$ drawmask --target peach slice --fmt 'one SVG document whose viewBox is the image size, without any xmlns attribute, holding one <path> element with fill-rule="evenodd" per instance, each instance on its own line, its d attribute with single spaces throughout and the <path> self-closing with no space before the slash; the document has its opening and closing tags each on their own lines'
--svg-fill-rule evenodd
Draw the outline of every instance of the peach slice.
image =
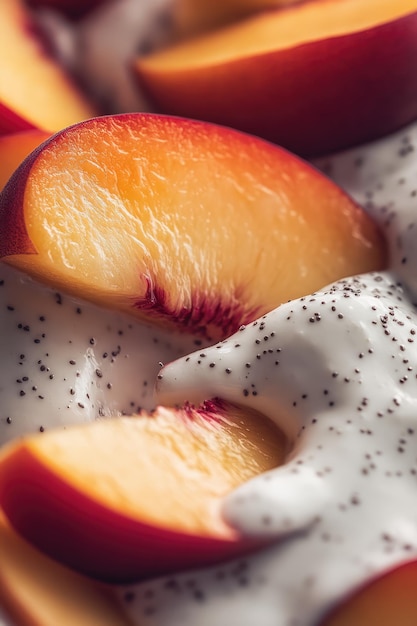
<svg viewBox="0 0 417 626">
<path fill-rule="evenodd" d="M 224 336 L 286 300 L 308 293 L 340 277 L 383 267 L 385 263 L 385 244 L 374 222 L 343 191 L 309 165 L 274 145 L 229 129 L 190 120 L 142 114 L 95 118 L 60 132 L 32 153 L 11 179 L 0 197 L 0 256 L 10 264 L 55 287 L 96 302 L 214 340 Z"/>
<path fill-rule="evenodd" d="M 376 138 L 401 127 L 417 117 L 417 73 L 414 68 L 417 55 L 417 0 L 313 0 L 250 18 L 238 24 L 137 60 L 135 67 L 141 86 L 159 110 L 228 125 L 264 137 L 303 155 L 322 154 Z"/>
<path fill-rule="evenodd" d="M 220 502 L 228 492 L 251 477 L 279 464 L 284 458 L 285 443 L 281 432 L 260 414 L 217 402 L 210 402 L 197 409 L 187 406 L 182 409 L 165 409 L 160 407 L 151 415 L 143 413 L 136 417 L 107 420 L 86 426 L 52 431 L 20 440 L 5 447 L 0 460 L 0 503 L 8 518 L 19 533 L 47 554 L 83 573 L 108 581 L 134 580 L 220 561 L 254 548 L 253 542 L 243 539 L 221 519 Z"/>
<path fill-rule="evenodd" d="M 83 577 L 50 560 L 28 544 L 15 533 L 0 512 L 0 605 L 4 606 L 12 618 L 20 626 L 71 626 L 78 624 L 85 626 L 129 626 L 126 619 L 106 588 Z"/>
<path fill-rule="evenodd" d="M 321 626 L 371 626 L 375 625 L 382 626 L 414 626 L 417 622 L 417 604 L 416 599 L 417 577 L 417 562 L 415 561 L 403 565 L 375 580 L 363 588 L 339 606 L 322 622 Z"/>
<path fill-rule="evenodd" d="M 32 128 L 38 128 L 52 132 L 93 116 L 95 111 L 73 84 L 70 79 L 49 55 L 36 31 L 28 12 L 20 0 L 1 0 L 0 41 L 3 52 L 0 56 L 0 134 L 4 134 Z"/>
<path fill-rule="evenodd" d="M 40 8 L 40 7 L 53 9 L 64 13 L 70 17 L 75 18 L 79 18 L 109 0 L 26 0 L 28 5 L 34 8 Z"/>
<path fill-rule="evenodd" d="M 194 35 L 200 32 L 206 31 L 225 24 L 233 22 L 255 13 L 280 7 L 285 7 L 304 0 L 224 0 L 221 2 L 214 2 L 211 0 L 177 0 L 173 6 L 173 19 L 175 27 L 180 36 L 185 36 Z"/>
<path fill-rule="evenodd" d="M 37 129 L 31 129 L 31 130 L 0 136 L 0 190 L 4 187 L 10 177 L 20 164 L 30 153 L 50 136 L 50 134 Z"/>
</svg>

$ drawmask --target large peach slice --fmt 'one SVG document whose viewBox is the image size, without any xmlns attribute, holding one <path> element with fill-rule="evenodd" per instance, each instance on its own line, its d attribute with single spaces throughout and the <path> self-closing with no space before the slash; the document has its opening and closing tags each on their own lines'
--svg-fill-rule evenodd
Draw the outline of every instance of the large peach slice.
<svg viewBox="0 0 417 626">
<path fill-rule="evenodd" d="M 0 256 L 8 263 L 53 286 L 81 297 L 214 339 L 223 336 L 288 299 L 303 295 L 340 277 L 377 268 L 385 265 L 385 245 L 374 222 L 342 191 L 314 168 L 278 147 L 230 129 L 183 119 L 142 114 L 95 118 L 60 132 L 32 153 L 12 177 L 0 197 Z"/>
<path fill-rule="evenodd" d="M 2 50 L 0 54 L 0 134 L 35 128 L 53 132 L 94 115 L 94 109 L 85 99 L 70 79 L 49 55 L 30 18 L 28 11 L 20 0 L 2 0 L 0 11 L 0 46 Z"/>
<path fill-rule="evenodd" d="M 0 136 L 0 191 L 4 187 L 7 182 L 16 169 L 25 158 L 37 147 L 44 141 L 49 138 L 50 134 L 46 132 L 36 129 L 31 129 L 26 131 Z"/>
<path fill-rule="evenodd" d="M 220 403 L 206 403 L 202 408 L 166 409 L 160 407 L 151 415 L 106 420 L 88 426 L 52 431 L 20 440 L 4 448 L 0 463 L 0 503 L 11 523 L 24 537 L 53 557 L 86 574 L 112 581 L 133 580 L 219 561 L 255 547 L 248 539 L 244 540 L 221 519 L 220 501 L 230 491 L 245 480 L 280 463 L 284 456 L 285 443 L 279 430 L 259 414 Z"/>
<path fill-rule="evenodd" d="M 28 544 L 15 533 L 0 512 L 0 605 L 6 608 L 12 619 L 20 626 L 73 626 L 78 623 L 87 626 L 129 626 L 126 619 L 106 588 L 87 579 L 50 560 Z"/>
<path fill-rule="evenodd" d="M 238 24 L 137 60 L 135 65 L 140 83 L 159 110 L 228 125 L 267 138 L 303 155 L 325 153 L 378 137 L 404 125 L 417 117 L 417 73 L 414 68 L 417 55 L 417 0 L 411 0 L 311 0 L 290 7 L 250 18 Z"/>
</svg>

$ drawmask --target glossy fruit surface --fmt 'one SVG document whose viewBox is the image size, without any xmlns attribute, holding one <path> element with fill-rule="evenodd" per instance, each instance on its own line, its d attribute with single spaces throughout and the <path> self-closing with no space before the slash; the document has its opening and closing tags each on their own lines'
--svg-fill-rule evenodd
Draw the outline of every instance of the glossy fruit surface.
<svg viewBox="0 0 417 626">
<path fill-rule="evenodd" d="M 225 0 L 222 2 L 214 2 L 210 0 L 177 0 L 173 6 L 173 19 L 175 27 L 181 37 L 194 36 L 198 33 L 214 29 L 226 24 L 234 22 L 249 15 L 259 13 L 268 10 L 285 7 L 301 1 L 299 0 Z"/>
<path fill-rule="evenodd" d="M 282 434 L 259 414 L 221 403 L 208 403 L 198 410 L 187 406 L 179 410 L 159 408 L 151 415 L 102 421 L 83 427 L 52 431 L 30 437 L 5 448 L 0 463 L 0 503 L 8 518 L 20 534 L 51 556 L 83 573 L 109 581 L 135 580 L 217 562 L 246 552 L 255 545 L 252 540 L 242 538 L 221 519 L 220 504 L 223 497 L 242 482 L 282 462 L 285 449 Z"/>
<path fill-rule="evenodd" d="M 0 16 L 0 45 L 2 49 L 0 53 L 0 135 L 35 128 L 51 132 L 56 131 L 94 115 L 95 110 L 70 78 L 51 55 L 29 12 L 21 0 L 2 0 Z"/>
<path fill-rule="evenodd" d="M 213 33 L 137 60 L 136 69 L 140 83 L 159 110 L 227 125 L 264 137 L 305 156 L 323 154 L 374 139 L 397 129 L 417 118 L 417 74 L 414 67 L 417 54 L 417 0 L 402 0 L 394 3 L 389 0 L 313 0 L 281 10 L 265 13 Z"/>
<path fill-rule="evenodd" d="M 11 176 L 23 160 L 36 148 L 44 141 L 49 138 L 50 134 L 41 130 L 33 129 L 0 136 L 0 189 L 3 188 Z"/>
<path fill-rule="evenodd" d="M 413 626 L 417 623 L 417 604 L 416 599 L 417 577 L 417 562 L 414 561 L 403 565 L 366 585 L 359 591 L 344 602 L 327 618 L 323 622 L 321 626 L 372 626 Z"/>
<path fill-rule="evenodd" d="M 179 118 L 141 114 L 95 118 L 58 133 L 27 159 L 9 182 L 0 198 L 0 256 L 13 266 L 54 287 L 95 302 L 214 339 L 222 337 L 284 301 L 308 293 L 340 277 L 385 266 L 385 244 L 375 224 L 347 195 L 311 166 L 276 146 L 229 129 Z"/>
</svg>

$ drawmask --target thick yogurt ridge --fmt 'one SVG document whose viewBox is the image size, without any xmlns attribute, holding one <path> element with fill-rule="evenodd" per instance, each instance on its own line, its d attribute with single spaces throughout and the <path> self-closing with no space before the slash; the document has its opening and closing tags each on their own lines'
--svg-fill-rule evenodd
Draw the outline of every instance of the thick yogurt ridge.
<svg viewBox="0 0 417 626">
<path fill-rule="evenodd" d="M 417 166 L 414 151 L 417 141 L 417 125 L 371 146 L 350 151 L 318 164 L 370 211 L 384 229 L 390 245 L 390 270 L 343 279 L 311 295 L 287 303 L 217 345 L 175 361 L 161 370 L 157 391 L 160 404 L 196 402 L 215 396 L 258 409 L 276 422 L 293 442 L 293 449 L 284 465 L 246 483 L 224 500 L 224 518 L 243 533 L 267 539 L 272 543 L 257 554 L 220 566 L 131 586 L 119 591 L 129 616 L 144 626 L 225 626 L 232 623 L 242 626 L 313 626 L 332 608 L 360 585 L 417 556 L 417 503 L 414 496 L 417 482 Z"/>
</svg>

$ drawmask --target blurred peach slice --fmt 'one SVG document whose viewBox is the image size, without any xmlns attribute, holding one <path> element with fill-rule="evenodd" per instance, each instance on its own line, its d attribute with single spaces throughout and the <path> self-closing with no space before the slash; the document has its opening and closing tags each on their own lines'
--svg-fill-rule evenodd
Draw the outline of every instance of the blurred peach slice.
<svg viewBox="0 0 417 626">
<path fill-rule="evenodd" d="M 3 188 L 11 176 L 23 160 L 36 148 L 44 141 L 50 137 L 50 133 L 45 132 L 37 129 L 31 129 L 29 130 L 0 136 L 0 190 Z"/>
<path fill-rule="evenodd" d="M 417 622 L 417 604 L 416 599 L 417 577 L 417 561 L 410 561 L 373 580 L 368 584 L 362 587 L 338 606 L 321 622 L 321 626 L 380 626 L 414 626 Z"/>
<path fill-rule="evenodd" d="M 93 582 L 50 560 L 28 544 L 15 533 L 0 512 L 0 606 L 4 607 L 10 616 L 18 626 L 71 626 L 78 624 L 85 626 L 128 626 L 127 622 L 106 587 Z"/>
<path fill-rule="evenodd" d="M 64 130 L 36 149 L 15 173 L 0 195 L 0 258 L 45 283 L 85 299 L 213 340 L 223 337 L 286 300 L 306 294 L 344 276 L 385 267 L 385 242 L 374 222 L 342 190 L 308 164 L 276 146 L 223 127 L 173 117 L 139 114 L 95 118 Z"/>
<path fill-rule="evenodd" d="M 93 116 L 95 112 L 94 107 L 88 103 L 80 91 L 49 54 L 31 19 L 30 14 L 21 0 L 1 0 L 0 25 L 0 40 L 3 52 L 0 56 L 0 134 L 4 134 L 34 128 L 52 132 Z"/>
<path fill-rule="evenodd" d="M 0 460 L 0 504 L 14 528 L 24 537 L 47 554 L 84 574 L 112 582 L 130 581 L 218 562 L 255 548 L 254 540 L 242 538 L 221 519 L 220 506 L 223 497 L 242 482 L 283 462 L 286 443 L 280 431 L 260 414 L 217 401 L 206 403 L 197 410 L 188 405 L 181 409 L 156 408 L 155 413 L 103 421 L 85 426 L 52 431 L 18 440 L 4 448 Z"/>
<path fill-rule="evenodd" d="M 213 2 L 213 0 L 176 0 L 173 4 L 173 20 L 176 31 L 180 37 L 194 36 L 201 32 L 207 31 L 238 20 L 253 14 L 268 10 L 286 7 L 304 0 L 224 0 L 221 2 Z"/>
<path fill-rule="evenodd" d="M 417 118 L 417 73 L 415 69 L 417 54 L 417 0 L 309 0 L 281 10 L 269 11 L 225 28 L 138 59 L 135 66 L 140 85 L 158 110 L 227 125 L 268 139 L 304 156 L 324 154 L 376 138 L 394 131 Z"/>
</svg>

